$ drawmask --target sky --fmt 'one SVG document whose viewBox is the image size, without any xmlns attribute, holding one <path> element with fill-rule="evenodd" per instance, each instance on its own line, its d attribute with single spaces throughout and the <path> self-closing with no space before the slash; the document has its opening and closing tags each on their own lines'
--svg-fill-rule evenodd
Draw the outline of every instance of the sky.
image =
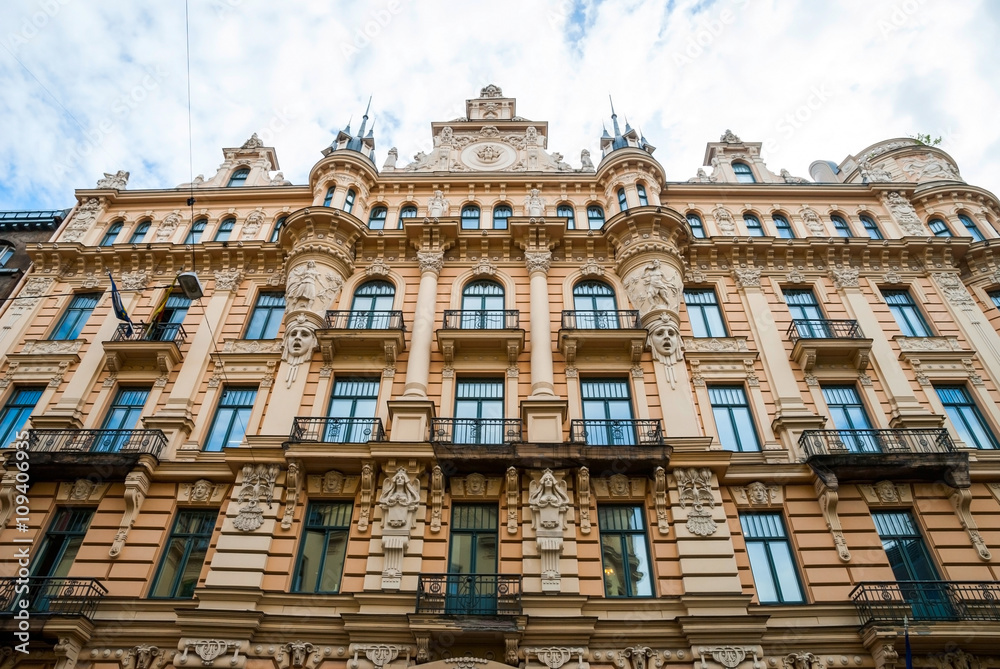
<svg viewBox="0 0 1000 669">
<path fill-rule="evenodd" d="M 183 0 L 3 0 L 0 11 L 0 210 L 67 208 L 75 203 L 74 189 L 93 188 L 104 172 L 130 171 L 129 189 L 172 188 L 201 173 L 210 179 L 223 159 L 221 148 L 239 146 L 254 132 L 275 149 L 285 178 L 302 185 L 338 130 L 353 118 L 355 131 L 370 95 L 378 167 L 391 147 L 398 147 L 401 165 L 431 146 L 430 123 L 465 115 L 464 103 L 491 82 L 517 101 L 517 115 L 549 123 L 548 147 L 578 168 L 581 148 L 598 157 L 602 123 L 610 123 L 609 94 L 620 119 L 643 131 L 671 182 L 688 180 L 702 164 L 706 145 L 730 128 L 744 140 L 764 142 L 762 156 L 774 173 L 783 168 L 804 178 L 815 159 L 839 161 L 881 140 L 924 133 L 943 138 L 940 146 L 955 158 L 966 182 L 1000 193 L 1000 2 L 979 0 L 508 0 L 502 3 L 441 0 L 189 0 L 186 16 Z M 190 36 L 190 79 L 186 55 L 186 26 Z"/>
</svg>

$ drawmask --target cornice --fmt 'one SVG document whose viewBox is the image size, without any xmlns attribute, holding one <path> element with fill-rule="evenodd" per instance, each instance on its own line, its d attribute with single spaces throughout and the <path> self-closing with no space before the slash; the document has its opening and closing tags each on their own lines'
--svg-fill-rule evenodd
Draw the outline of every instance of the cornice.
<svg viewBox="0 0 1000 669">
<path fill-rule="evenodd" d="M 226 188 L 197 188 L 193 191 L 186 188 L 153 189 L 141 190 L 89 189 L 76 189 L 75 194 L 80 203 L 89 198 L 103 198 L 110 205 L 120 207 L 144 205 L 184 210 L 188 208 L 187 199 L 193 196 L 196 200 L 196 206 L 203 207 L 209 203 L 215 206 L 230 206 L 244 208 L 251 204 L 270 203 L 286 206 L 301 201 L 297 208 L 311 204 L 313 196 L 311 188 L 306 185 L 299 186 L 253 186 Z"/>
</svg>

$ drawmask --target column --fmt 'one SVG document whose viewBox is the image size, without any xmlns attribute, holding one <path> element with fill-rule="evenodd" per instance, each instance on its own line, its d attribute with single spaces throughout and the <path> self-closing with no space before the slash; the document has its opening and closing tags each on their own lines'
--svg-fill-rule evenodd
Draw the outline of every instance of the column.
<svg viewBox="0 0 1000 669">
<path fill-rule="evenodd" d="M 443 265 L 443 251 L 417 252 L 421 274 L 412 329 L 412 334 L 403 397 L 419 399 L 427 399 L 431 348 L 434 326 L 434 318 L 436 307 L 438 277 Z"/>
<path fill-rule="evenodd" d="M 531 397 L 555 398 L 552 347 L 552 338 L 549 307 L 547 274 L 551 260 L 551 252 L 525 252 L 526 263 L 530 281 L 530 328 L 529 339 L 531 347 L 530 359 L 531 387 Z"/>
</svg>

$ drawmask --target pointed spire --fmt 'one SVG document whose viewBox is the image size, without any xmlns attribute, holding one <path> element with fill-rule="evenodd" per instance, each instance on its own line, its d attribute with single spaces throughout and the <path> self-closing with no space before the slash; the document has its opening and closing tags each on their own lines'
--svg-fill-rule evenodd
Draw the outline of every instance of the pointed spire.
<svg viewBox="0 0 1000 669">
<path fill-rule="evenodd" d="M 363 118 L 361 126 L 358 133 L 359 138 L 365 136 L 365 127 L 369 118 L 369 113 L 372 96 L 370 96 Z"/>
<path fill-rule="evenodd" d="M 602 139 L 606 139 L 604 138 L 610 139 L 610 136 L 606 127 L 606 125 L 602 120 L 602 127 L 603 131 L 602 135 Z"/>
<path fill-rule="evenodd" d="M 632 129 L 628 121 L 627 115 L 625 118 L 625 134 L 627 134 L 632 131 Z"/>
<path fill-rule="evenodd" d="M 374 117 L 372 120 L 372 124 L 371 128 L 368 132 L 368 133 L 365 137 L 365 139 L 374 139 L 374 134 L 375 120 Z"/>
</svg>

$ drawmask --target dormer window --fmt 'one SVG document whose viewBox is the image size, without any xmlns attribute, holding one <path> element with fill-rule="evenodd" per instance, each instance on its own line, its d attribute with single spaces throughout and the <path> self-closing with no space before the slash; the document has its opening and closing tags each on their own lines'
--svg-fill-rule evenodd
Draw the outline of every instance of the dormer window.
<svg viewBox="0 0 1000 669">
<path fill-rule="evenodd" d="M 241 187 L 245 185 L 250 172 L 250 168 L 240 168 L 232 174 L 226 187 Z"/>
<path fill-rule="evenodd" d="M 756 183 L 755 178 L 751 169 L 747 164 L 740 162 L 733 162 L 732 167 L 735 174 L 736 178 L 739 183 L 747 183 L 751 184 Z"/>
</svg>

